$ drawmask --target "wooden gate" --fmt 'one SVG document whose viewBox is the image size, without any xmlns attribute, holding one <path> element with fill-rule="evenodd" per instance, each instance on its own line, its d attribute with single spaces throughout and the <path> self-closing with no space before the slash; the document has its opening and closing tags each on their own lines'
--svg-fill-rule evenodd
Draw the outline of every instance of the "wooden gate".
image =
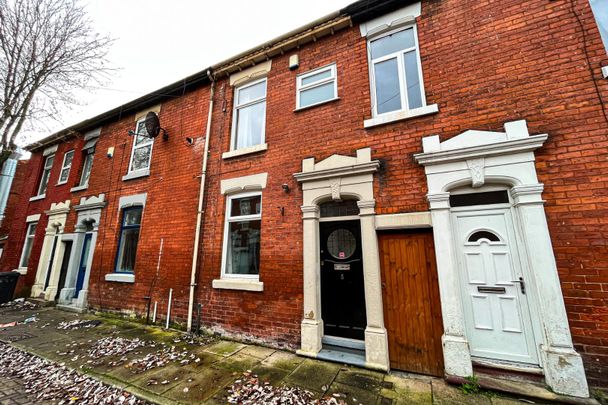
<svg viewBox="0 0 608 405">
<path fill-rule="evenodd" d="M 413 232 L 406 231 L 379 233 L 379 241 L 382 279 L 384 314 L 385 322 L 388 334 L 390 362 L 391 368 L 436 376 L 443 376 L 444 372 L 441 338 L 443 329 L 432 231 L 417 230 Z"/>
</svg>

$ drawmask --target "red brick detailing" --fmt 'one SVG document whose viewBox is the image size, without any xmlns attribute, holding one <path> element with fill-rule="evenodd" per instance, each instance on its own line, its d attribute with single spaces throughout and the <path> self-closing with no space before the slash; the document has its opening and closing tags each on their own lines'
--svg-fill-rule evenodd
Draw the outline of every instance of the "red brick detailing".
<svg viewBox="0 0 608 405">
<path fill-rule="evenodd" d="M 232 116 L 233 91 L 225 76 L 217 79 L 213 117 L 197 292 L 205 325 L 231 334 L 240 334 L 294 348 L 298 346 L 302 311 L 302 192 L 293 178 L 305 157 L 323 159 L 335 153 L 353 156 L 358 148 L 371 146 L 373 158 L 382 161 L 374 189 L 378 213 L 428 211 L 424 171 L 411 157 L 421 150 L 421 137 L 437 134 L 444 140 L 469 129 L 501 131 L 505 122 L 526 118 L 531 134 L 549 133 L 549 139 L 536 155 L 539 180 L 544 183 L 547 215 L 574 343 L 584 359 L 590 385 L 606 387 L 608 367 L 608 163 L 608 123 L 601 99 L 608 100 L 608 82 L 601 77 L 600 67 L 608 64 L 608 59 L 587 1 L 505 0 L 423 1 L 418 30 L 427 102 L 438 104 L 440 113 L 365 130 L 362 122 L 371 116 L 366 42 L 356 25 L 274 59 L 268 79 L 266 137 L 268 151 L 225 160 L 220 155 L 229 150 Z M 46 200 L 27 203 L 35 188 L 42 158 L 38 152 L 32 156 L 8 237 L 12 249 L 22 249 L 25 216 L 48 209 L 51 203 L 70 198 L 75 205 L 81 196 L 106 194 L 107 205 L 103 210 L 91 276 L 89 303 L 95 308 L 145 313 L 147 295 L 159 303 L 159 312 L 164 318 L 169 287 L 174 289 L 174 318 L 182 322 L 186 317 L 195 224 L 209 92 L 208 86 L 168 100 L 161 106 L 160 121 L 169 134 L 169 140 L 155 139 L 150 177 L 125 182 L 132 140 L 126 133 L 135 126 L 134 115 L 125 116 L 104 126 L 98 144 L 89 189 L 69 194 L 69 185 L 55 187 L 64 151 L 81 147 L 83 140 L 68 140 L 60 145 Z M 225 204 L 219 185 L 220 180 L 263 172 L 268 172 L 268 186 L 263 192 L 263 202 L 260 280 L 264 282 L 264 292 L 244 292 L 212 289 L 212 280 L 220 277 Z M 105 281 L 104 275 L 114 270 L 120 219 L 119 197 L 147 192 L 133 285 Z M 339 100 L 295 113 L 296 75 L 333 62 L 337 63 Z M 46 216 L 42 215 L 26 281 L 33 282 Z M 295 71 L 288 70 L 288 55 L 298 52 L 301 66 Z M 14 251 L 0 263 L 3 270 L 14 266 Z M 159 272 L 156 278 L 161 237 L 165 242 Z M 65 232 L 72 232 L 75 214 L 72 210 Z M 108 147 L 116 147 L 113 158 L 104 156 Z M 195 144 L 188 147 L 184 137 L 194 137 Z M 73 167 L 81 167 L 78 152 Z M 291 187 L 288 194 L 280 186 L 285 183 Z"/>
</svg>

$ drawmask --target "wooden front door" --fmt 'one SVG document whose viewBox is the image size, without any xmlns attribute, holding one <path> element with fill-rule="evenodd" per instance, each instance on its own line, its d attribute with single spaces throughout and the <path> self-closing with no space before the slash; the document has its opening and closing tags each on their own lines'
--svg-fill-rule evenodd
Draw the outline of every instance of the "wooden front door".
<svg viewBox="0 0 608 405">
<path fill-rule="evenodd" d="M 444 372 L 441 337 L 443 330 L 434 246 L 432 231 L 418 231 L 412 232 L 391 232 L 379 234 L 379 241 L 382 276 L 384 315 L 388 335 L 390 364 L 391 368 L 418 373 L 441 376 Z"/>
</svg>

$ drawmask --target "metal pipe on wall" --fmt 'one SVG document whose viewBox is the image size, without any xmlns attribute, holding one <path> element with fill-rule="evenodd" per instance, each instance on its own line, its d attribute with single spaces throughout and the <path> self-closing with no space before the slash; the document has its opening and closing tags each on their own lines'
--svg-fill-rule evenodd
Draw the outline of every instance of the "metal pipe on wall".
<svg viewBox="0 0 608 405">
<path fill-rule="evenodd" d="M 169 295 L 167 312 L 166 325 L 166 329 L 170 328 L 169 327 L 170 319 L 171 308 L 172 300 L 172 293 L 173 289 L 171 287 L 169 290 Z"/>
<path fill-rule="evenodd" d="M 191 333 L 193 315 L 194 299 L 198 261 L 200 237 L 201 229 L 205 188 L 210 136 L 213 106 L 213 102 L 215 87 L 215 81 L 212 72 L 208 69 L 207 75 L 211 81 L 211 85 L 209 103 L 209 107 L 205 138 L 205 145 L 203 155 L 203 161 L 197 213 L 196 226 L 191 273 L 191 277 L 188 308 L 187 331 Z"/>
</svg>

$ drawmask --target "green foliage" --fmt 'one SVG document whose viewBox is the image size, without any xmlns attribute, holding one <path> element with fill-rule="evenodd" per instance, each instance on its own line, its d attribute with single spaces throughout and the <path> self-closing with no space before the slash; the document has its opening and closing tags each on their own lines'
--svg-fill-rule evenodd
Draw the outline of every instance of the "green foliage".
<svg viewBox="0 0 608 405">
<path fill-rule="evenodd" d="M 481 390 L 477 377 L 473 376 L 467 376 L 469 377 L 465 377 L 466 382 L 461 385 L 460 389 L 463 393 L 467 395 L 472 394 L 479 394 Z"/>
</svg>

